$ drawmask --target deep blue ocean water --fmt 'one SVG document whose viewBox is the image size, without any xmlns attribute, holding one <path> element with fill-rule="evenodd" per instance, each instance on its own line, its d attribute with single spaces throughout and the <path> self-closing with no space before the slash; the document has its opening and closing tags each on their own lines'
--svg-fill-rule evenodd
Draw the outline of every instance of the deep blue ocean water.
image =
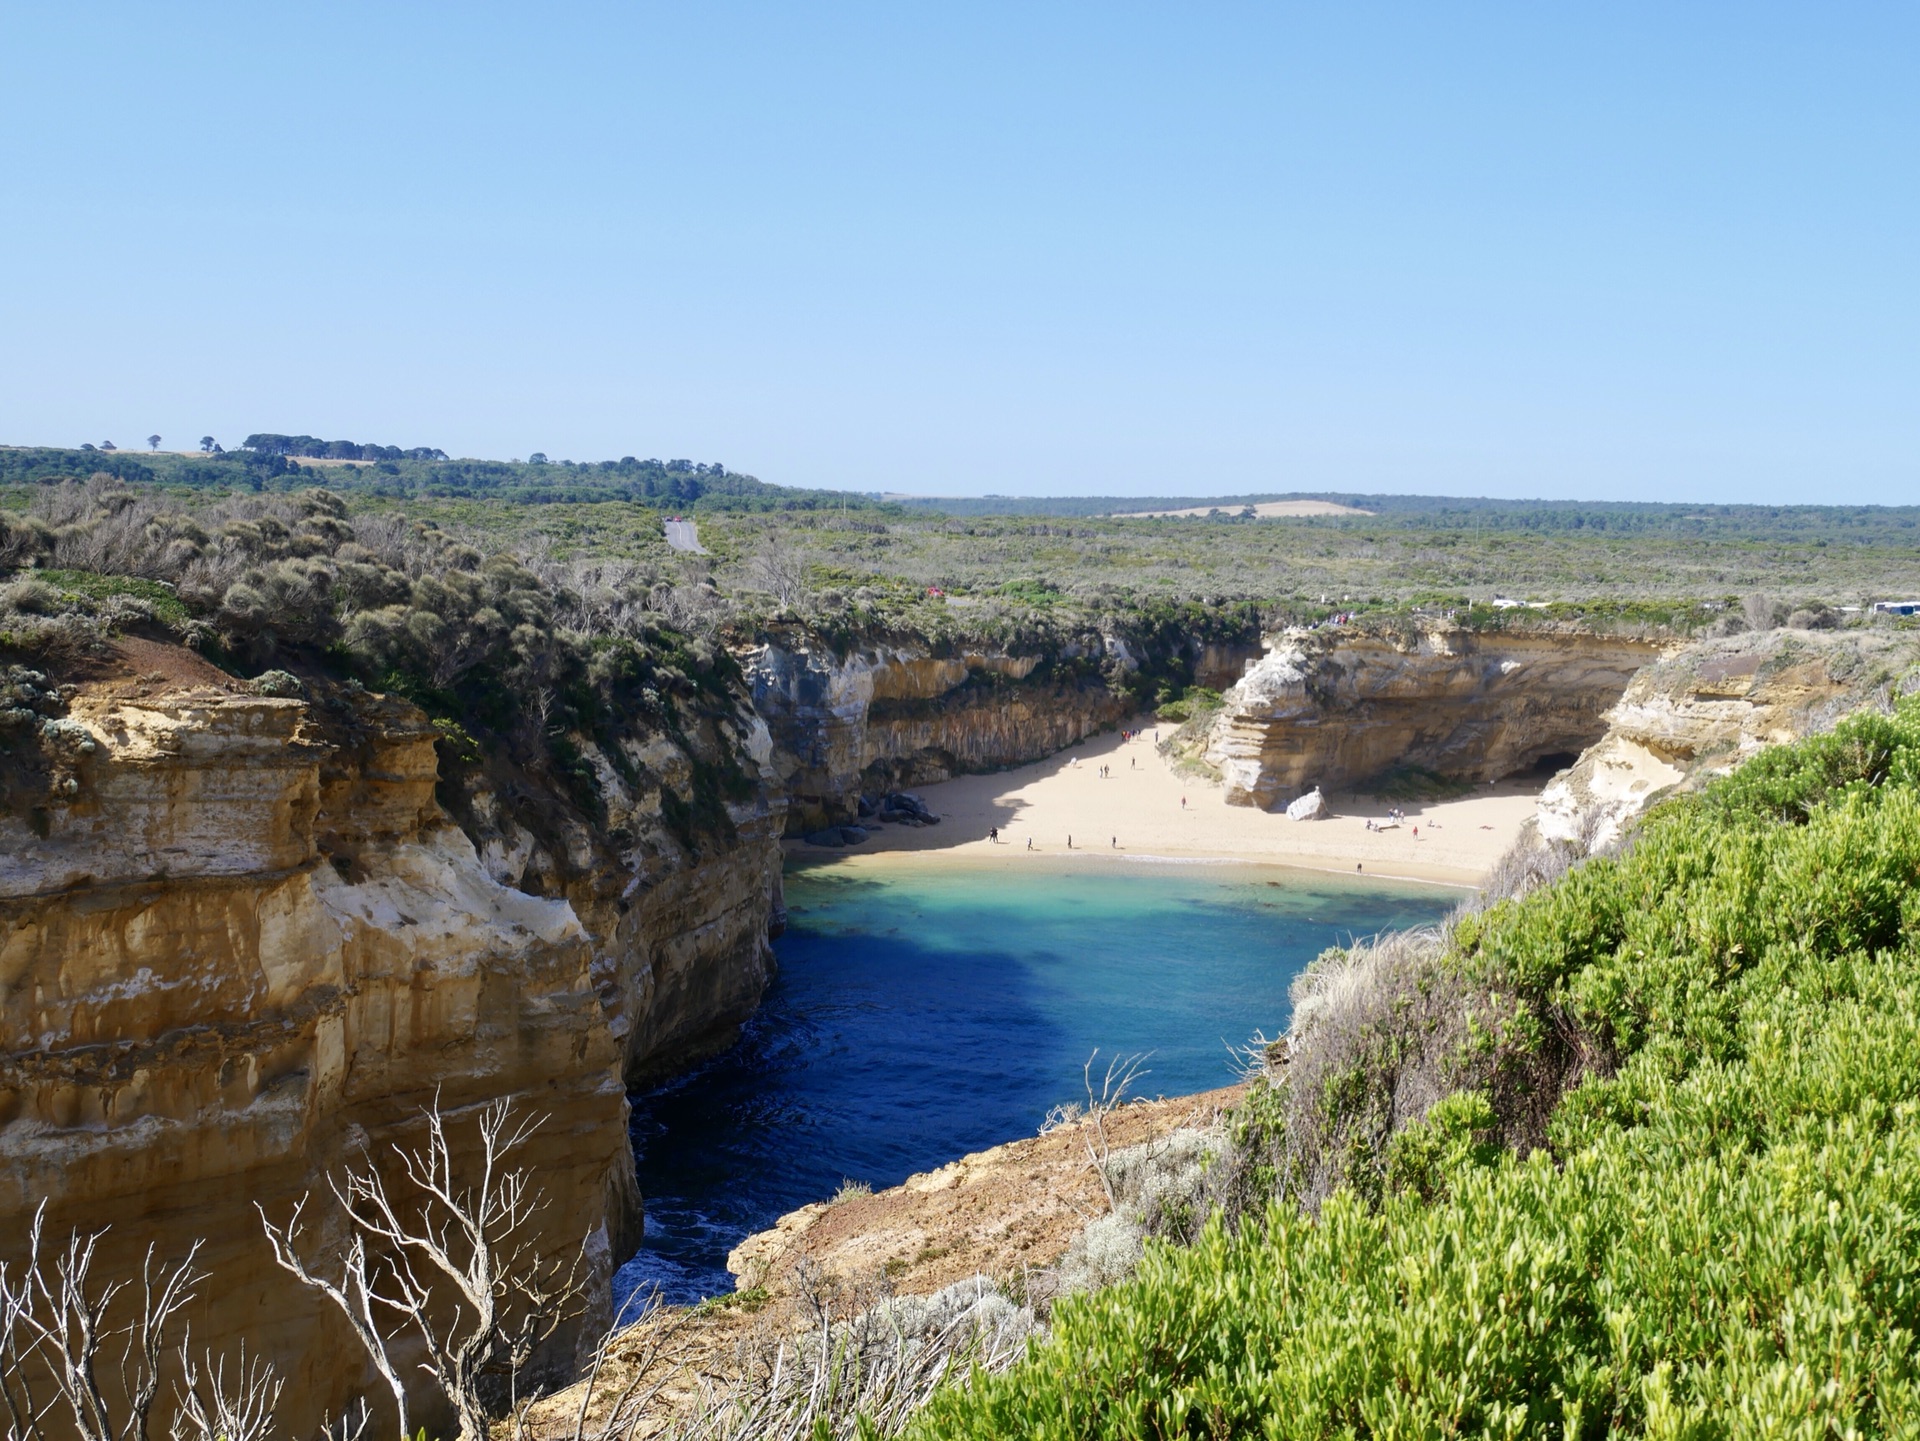
<svg viewBox="0 0 1920 1441">
<path fill-rule="evenodd" d="M 966 1153 L 1034 1133 L 1052 1105 L 1084 1098 L 1082 1069 L 1089 1056 L 1152 1052 L 1134 1094 L 1184 1094 L 1228 1084 L 1236 1077 L 1233 1048 L 1286 1026 L 1290 980 L 1325 947 L 1362 935 L 1437 921 L 1459 900 L 1455 890 L 1268 868 L 1091 860 L 1010 871 L 996 866 L 790 867 L 785 884 L 791 927 L 775 946 L 781 970 L 760 1011 L 732 1050 L 634 1102 L 633 1133 L 646 1209 L 646 1246 L 619 1274 L 618 1294 L 658 1287 L 669 1301 L 688 1302 L 732 1289 L 723 1259 L 742 1238 L 853 1178 L 879 1189 Z"/>
</svg>

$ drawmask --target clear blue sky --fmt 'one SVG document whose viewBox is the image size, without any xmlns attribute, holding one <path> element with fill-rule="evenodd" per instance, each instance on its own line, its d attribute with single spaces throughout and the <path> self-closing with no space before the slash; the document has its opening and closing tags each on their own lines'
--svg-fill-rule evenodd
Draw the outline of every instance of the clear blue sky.
<svg viewBox="0 0 1920 1441">
<path fill-rule="evenodd" d="M 837 5 L 1 4 L 0 441 L 66 444 L 291 431 L 500 457 L 688 456 L 788 483 L 938 493 L 1167 493 L 1315 489 L 1659 499 L 1906 502 L 1920 490 L 1920 6 L 1834 3 Z"/>
</svg>

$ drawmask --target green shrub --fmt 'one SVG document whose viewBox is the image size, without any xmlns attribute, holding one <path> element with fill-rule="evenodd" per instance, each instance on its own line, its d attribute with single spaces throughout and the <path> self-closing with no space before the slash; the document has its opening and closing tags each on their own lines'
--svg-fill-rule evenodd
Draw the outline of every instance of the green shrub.
<svg viewBox="0 0 1920 1441">
<path fill-rule="evenodd" d="M 1285 1197 L 1234 1234 L 1217 1217 L 1193 1247 L 1152 1246 L 1134 1280 L 1060 1304 L 1053 1333 L 1014 1371 L 939 1395 L 912 1429 L 923 1437 L 1404 1436 L 1643 1433 L 1670 1436 L 1913 1434 L 1920 1425 L 1920 711 L 1912 702 L 1893 717 L 1861 716 L 1823 737 L 1770 753 L 1699 798 L 1656 811 L 1630 850 L 1458 924 L 1441 958 L 1420 972 L 1507 1007 L 1456 1059 L 1461 1085 L 1388 1140 L 1377 1202 L 1342 1188 L 1315 1211 Z M 1269 1143 L 1290 1112 L 1263 1099 L 1239 1125 Z M 1548 1114 L 1538 1144 L 1515 1142 L 1517 1119 L 1531 1102 Z"/>
<path fill-rule="evenodd" d="M 109 575 L 77 570 L 43 569 L 32 573 L 32 580 L 65 595 L 101 602 L 123 597 L 142 602 L 150 608 L 155 619 L 169 626 L 181 626 L 188 620 L 188 611 L 172 587 L 150 580 L 127 576 Z"/>
</svg>

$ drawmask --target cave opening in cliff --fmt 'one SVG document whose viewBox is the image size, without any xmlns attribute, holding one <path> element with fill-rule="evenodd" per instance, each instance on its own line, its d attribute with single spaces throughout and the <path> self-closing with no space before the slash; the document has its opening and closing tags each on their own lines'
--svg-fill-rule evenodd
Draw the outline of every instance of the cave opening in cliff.
<svg viewBox="0 0 1920 1441">
<path fill-rule="evenodd" d="M 1579 759 L 1578 753 L 1571 751 L 1553 751 L 1540 756 L 1525 771 L 1521 772 L 1519 778 L 1531 781 L 1546 782 L 1562 771 L 1571 768 Z"/>
</svg>

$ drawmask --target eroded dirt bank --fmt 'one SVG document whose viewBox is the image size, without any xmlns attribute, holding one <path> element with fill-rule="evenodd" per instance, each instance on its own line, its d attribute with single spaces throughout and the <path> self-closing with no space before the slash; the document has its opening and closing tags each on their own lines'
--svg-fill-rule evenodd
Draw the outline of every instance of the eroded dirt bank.
<svg viewBox="0 0 1920 1441">
<path fill-rule="evenodd" d="M 755 1353 L 817 1323 L 821 1303 L 847 1311 L 889 1296 L 929 1296 L 970 1277 L 983 1276 L 1025 1295 L 1044 1287 L 1076 1236 L 1108 1209 L 1090 1154 L 1164 1140 L 1177 1131 L 1212 1126 L 1244 1093 L 1239 1085 L 1203 1094 L 1129 1104 L 1107 1114 L 1104 1141 L 1085 1120 L 960 1158 L 883 1191 L 801 1208 L 741 1244 L 728 1259 L 741 1288 L 729 1302 L 665 1310 L 621 1334 L 593 1386 L 587 1412 L 595 1423 L 644 1368 L 645 1390 L 656 1390 L 633 1437 L 652 1436 L 689 1410 L 706 1390 L 723 1390 Z M 534 1405 L 528 1417 L 529 1434 L 540 1439 L 570 1436 L 587 1388 L 579 1383 Z"/>
</svg>

